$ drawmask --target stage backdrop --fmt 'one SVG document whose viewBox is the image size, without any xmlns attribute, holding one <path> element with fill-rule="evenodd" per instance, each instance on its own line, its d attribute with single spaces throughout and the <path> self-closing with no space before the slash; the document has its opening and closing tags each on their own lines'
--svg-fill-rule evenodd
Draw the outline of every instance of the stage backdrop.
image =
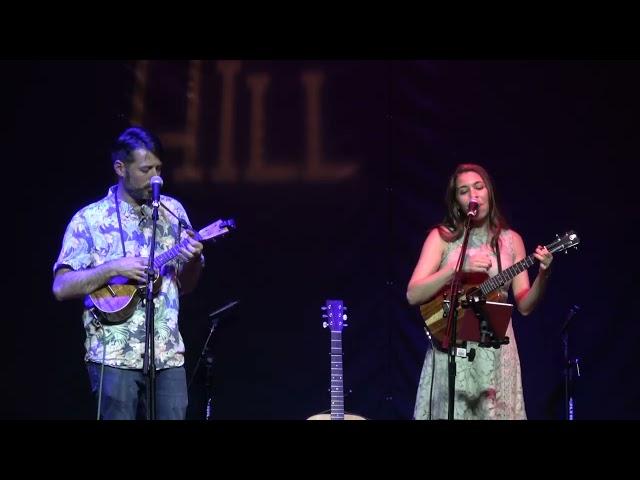
<svg viewBox="0 0 640 480">
<path fill-rule="evenodd" d="M 213 419 L 301 419 L 329 409 L 329 330 L 322 327 L 321 307 L 326 299 L 342 299 L 349 310 L 343 339 L 346 410 L 374 419 L 410 419 L 427 342 L 417 309 L 407 306 L 406 286 L 429 228 L 442 219 L 444 187 L 457 162 L 476 162 L 491 171 L 507 219 L 522 235 L 528 252 L 573 228 L 583 239 L 577 251 L 556 256 L 547 295 L 535 313 L 526 318 L 514 313 L 514 327 L 521 358 L 527 415 L 534 420 L 563 418 L 563 367 L 560 328 L 573 304 L 581 308 L 569 327 L 569 354 L 581 360 L 575 403 L 577 419 L 640 418 L 639 389 L 634 369 L 639 329 L 633 299 L 638 204 L 636 187 L 640 66 L 635 62 L 535 61 L 309 61 L 183 60 L 116 61 L 50 60 L 5 63 L 11 81 L 6 104 L 16 120 L 7 124 L 9 162 L 21 196 L 5 199 L 19 212 L 17 222 L 6 231 L 17 249 L 10 260 L 16 310 L 5 326 L 10 341 L 2 365 L 8 388 L 2 398 L 1 418 L 42 419 L 92 418 L 94 414 L 84 365 L 80 302 L 56 302 L 51 293 L 52 270 L 67 222 L 79 208 L 102 197 L 115 181 L 108 154 L 112 141 L 125 127 L 136 123 L 157 132 L 165 145 L 163 193 L 180 199 L 198 229 L 219 218 L 235 218 L 238 231 L 205 247 L 206 267 L 197 290 L 182 299 L 181 325 L 187 348 L 187 373 L 192 376 L 210 330 L 209 313 L 233 301 L 240 302 L 220 320 L 209 344 Z M 189 419 L 205 418 L 207 370 L 200 365 L 190 390 Z"/>
</svg>

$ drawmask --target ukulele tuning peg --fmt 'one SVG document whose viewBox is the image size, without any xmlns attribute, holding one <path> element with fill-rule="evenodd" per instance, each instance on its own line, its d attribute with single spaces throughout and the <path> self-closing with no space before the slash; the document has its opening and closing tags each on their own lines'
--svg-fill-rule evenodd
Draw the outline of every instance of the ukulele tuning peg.
<svg viewBox="0 0 640 480">
<path fill-rule="evenodd" d="M 324 314 L 323 313 L 322 318 L 328 318 L 328 315 Z"/>
<path fill-rule="evenodd" d="M 322 322 L 323 328 L 327 328 L 328 324 L 327 322 L 323 322 L 323 324 Z"/>
<path fill-rule="evenodd" d="M 328 309 L 327 308 L 326 306 L 323 306 L 319 308 L 324 311 Z"/>
</svg>

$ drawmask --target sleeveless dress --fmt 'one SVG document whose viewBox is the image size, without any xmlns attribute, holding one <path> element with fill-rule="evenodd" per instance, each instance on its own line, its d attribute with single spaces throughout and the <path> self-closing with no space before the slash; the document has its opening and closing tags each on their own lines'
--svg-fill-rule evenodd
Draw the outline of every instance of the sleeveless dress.
<svg viewBox="0 0 640 480">
<path fill-rule="evenodd" d="M 476 419 L 481 420 L 498 419 L 513 420 L 526 418 L 521 377 L 520 363 L 514 332 L 510 321 L 506 334 L 511 342 L 498 348 L 481 348 L 469 341 L 468 348 L 475 348 L 476 354 L 474 360 L 470 361 L 466 358 L 456 357 L 454 419 Z M 431 347 L 427 351 L 418 387 L 414 412 L 414 419 L 429 419 L 430 410 L 432 419 L 448 419 L 448 354 Z M 497 260 L 489 245 L 490 238 L 486 229 L 471 229 L 466 256 L 484 250 L 492 256 L 492 266 L 488 273 L 492 277 L 498 273 Z M 513 264 L 515 257 L 511 230 L 502 230 L 500 237 L 500 251 L 503 270 Z M 462 237 L 456 241 L 448 243 L 439 268 L 447 264 L 455 265 L 459 255 L 462 241 Z M 502 298 L 506 300 L 511 281 L 504 285 Z"/>
</svg>

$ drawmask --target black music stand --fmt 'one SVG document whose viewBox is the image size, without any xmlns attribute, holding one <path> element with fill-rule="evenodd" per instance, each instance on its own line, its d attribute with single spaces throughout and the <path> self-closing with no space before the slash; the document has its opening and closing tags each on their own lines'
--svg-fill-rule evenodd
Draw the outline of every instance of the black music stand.
<svg viewBox="0 0 640 480">
<path fill-rule="evenodd" d="M 501 345 L 509 343 L 509 339 L 506 335 L 507 329 L 510 321 L 513 308 L 513 304 L 488 301 L 470 304 L 469 308 L 463 308 L 462 314 L 458 319 L 458 339 L 464 341 L 470 341 L 477 342 L 480 347 L 488 347 L 499 348 Z"/>
<path fill-rule="evenodd" d="M 232 308 L 239 304 L 239 301 L 233 301 L 216 310 L 208 315 L 211 323 L 209 334 L 205 342 L 199 358 L 189 381 L 188 390 L 190 389 L 201 362 L 205 361 L 205 385 L 207 398 L 205 410 L 205 420 L 212 420 L 213 384 L 212 380 L 213 376 L 213 355 L 212 350 L 209 344 L 214 332 L 217 327 L 220 320 L 225 314 L 229 313 Z"/>
<path fill-rule="evenodd" d="M 569 354 L 569 332 L 568 328 L 573 318 L 580 309 L 579 305 L 573 305 L 569 310 L 569 312 L 560 332 L 563 345 L 564 373 L 565 414 L 565 420 L 575 420 L 574 385 L 574 377 L 573 372 L 574 366 L 578 377 L 580 376 L 579 358 L 570 359 Z"/>
</svg>

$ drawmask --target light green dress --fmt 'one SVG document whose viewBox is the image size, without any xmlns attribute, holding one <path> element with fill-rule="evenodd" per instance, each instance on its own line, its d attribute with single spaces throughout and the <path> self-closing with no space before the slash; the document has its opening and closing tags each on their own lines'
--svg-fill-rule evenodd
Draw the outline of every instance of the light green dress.
<svg viewBox="0 0 640 480">
<path fill-rule="evenodd" d="M 468 345 L 477 351 L 473 361 L 456 356 L 456 366 L 454 419 L 503 419 L 507 420 L 526 419 L 522 385 L 520 364 L 515 336 L 510 322 L 506 334 L 511 342 L 498 348 L 481 348 L 474 344 Z M 430 348 L 426 354 L 417 392 L 414 414 L 414 419 L 429 419 L 430 410 L 432 419 L 448 419 L 448 357 L 446 353 Z M 491 252 L 487 230 L 472 229 L 466 256 L 485 249 L 493 258 L 490 276 L 496 275 L 498 271 L 495 253 Z M 511 230 L 504 230 L 500 237 L 500 251 L 503 270 L 512 265 L 515 257 Z M 454 268 L 458 257 L 463 237 L 447 245 L 440 266 L 451 264 Z M 504 286 L 504 299 L 511 282 Z M 430 402 L 432 374 L 433 373 L 433 394 Z"/>
</svg>

